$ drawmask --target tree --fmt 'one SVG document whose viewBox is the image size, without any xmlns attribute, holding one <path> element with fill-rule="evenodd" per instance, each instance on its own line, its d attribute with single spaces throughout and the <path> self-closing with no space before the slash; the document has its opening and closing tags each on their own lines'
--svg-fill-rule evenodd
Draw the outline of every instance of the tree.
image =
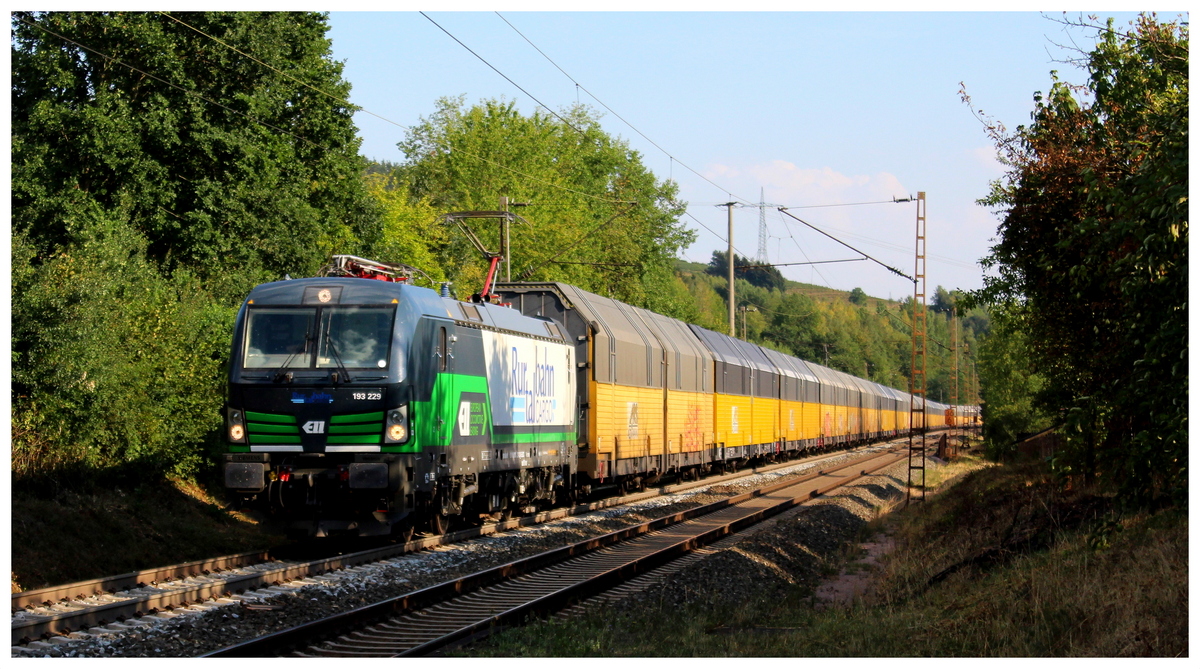
<svg viewBox="0 0 1200 669">
<path fill-rule="evenodd" d="M 149 241 L 145 252 L 167 272 L 186 266 L 225 300 L 236 300 L 252 285 L 284 275 L 312 275 L 334 250 L 351 252 L 379 236 L 379 219 L 358 178 L 366 162 L 357 155 L 359 144 L 348 103 L 349 84 L 341 78 L 342 65 L 331 58 L 325 15 L 310 13 L 213 12 L 172 14 L 128 12 L 15 12 L 12 16 L 12 229 L 27 234 L 42 258 L 77 243 L 71 216 L 92 208 L 118 215 Z M 264 62 L 267 67 L 236 52 L 234 48 Z"/>
<path fill-rule="evenodd" d="M 935 290 L 934 297 L 932 302 L 929 307 L 931 312 L 949 314 L 954 310 L 957 305 L 957 296 L 948 291 L 939 284 Z"/>
<path fill-rule="evenodd" d="M 986 401 L 982 406 L 983 429 L 990 456 L 997 458 L 1014 455 L 1017 440 L 1051 426 L 1053 416 L 1047 413 L 1036 400 L 1045 387 L 1046 379 L 1033 371 L 1030 361 L 1032 353 L 1029 338 L 1025 331 L 1024 310 L 997 307 L 996 327 L 981 345 L 978 364 L 982 390 Z"/>
<path fill-rule="evenodd" d="M 443 280 L 446 274 L 438 261 L 438 252 L 448 241 L 452 230 L 437 222 L 439 212 L 426 200 L 415 200 L 411 197 L 408 184 L 381 173 L 368 173 L 364 178 L 368 193 L 380 204 L 382 211 L 383 230 L 379 240 L 371 250 L 371 257 L 381 261 L 405 263 L 421 270 L 435 280 Z"/>
<path fill-rule="evenodd" d="M 856 287 L 851 292 L 849 296 L 849 301 L 853 304 L 860 306 L 866 306 L 867 302 L 867 295 L 860 287 Z"/>
<path fill-rule="evenodd" d="M 1000 236 L 983 265 L 998 270 L 972 300 L 1019 310 L 1032 353 L 1030 362 L 1047 383 L 1037 399 L 1040 406 L 1063 420 L 1070 453 L 1061 461 L 1068 471 L 1115 481 L 1134 499 L 1187 496 L 1187 201 L 1188 31 L 1185 23 L 1161 23 L 1144 14 L 1124 34 L 1109 24 L 1095 27 L 1101 38 L 1085 60 L 1091 78 L 1085 86 L 1072 87 L 1054 77 L 1049 96 L 1035 95 L 1034 123 L 1011 134 L 993 123 L 991 131 L 1009 171 L 982 203 L 1001 208 Z"/>
<path fill-rule="evenodd" d="M 205 461 L 203 444 L 217 442 L 228 347 L 235 311 L 249 288 L 265 280 L 314 274 L 332 251 L 354 252 L 378 241 L 381 229 L 377 206 L 364 190 L 351 107 L 342 101 L 350 90 L 330 52 L 325 16 L 311 13 L 206 12 L 173 14 L 126 12 L 13 12 L 12 17 L 12 373 L 13 469 L 18 478 L 45 475 L 61 484 L 66 470 L 114 468 L 136 463 L 139 477 L 161 472 L 196 473 Z"/>
<path fill-rule="evenodd" d="M 754 285 L 770 290 L 783 291 L 786 282 L 779 270 L 774 267 L 759 266 L 757 262 L 745 258 L 735 253 L 735 279 L 742 279 Z M 711 275 L 728 279 L 728 252 L 714 251 L 706 272 Z"/>
<path fill-rule="evenodd" d="M 397 174 L 409 184 L 409 194 L 440 211 L 497 209 L 500 196 L 530 204 L 517 212 L 531 224 L 515 224 L 510 231 L 513 279 L 558 280 L 671 315 L 686 313 L 689 306 L 680 298 L 687 294 L 673 274 L 673 259 L 695 236 L 677 220 L 684 210 L 674 183 L 657 180 L 627 143 L 604 132 L 596 116 L 583 105 L 552 115 L 538 111 L 527 118 L 511 102 L 488 100 L 466 109 L 459 98 L 438 100 L 437 110 L 412 128 L 399 146 L 407 158 Z M 459 233 L 453 232 L 439 250 L 439 261 L 459 287 L 481 285 L 487 264 Z M 472 228 L 491 251 L 499 249 L 498 224 L 473 221 Z"/>
</svg>

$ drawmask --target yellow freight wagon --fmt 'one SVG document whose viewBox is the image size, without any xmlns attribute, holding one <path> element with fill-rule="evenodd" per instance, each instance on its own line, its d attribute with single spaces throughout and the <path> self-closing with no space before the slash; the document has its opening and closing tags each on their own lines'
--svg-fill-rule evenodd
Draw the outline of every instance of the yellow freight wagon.
<svg viewBox="0 0 1200 669">
<path fill-rule="evenodd" d="M 714 414 L 718 448 L 718 460 L 725 462 L 741 462 L 753 457 L 774 457 L 780 449 L 779 401 L 781 371 L 769 356 L 768 349 L 691 324 L 691 329 L 713 356 L 715 379 Z"/>
<path fill-rule="evenodd" d="M 910 429 L 910 395 L 826 367 L 560 283 L 502 283 L 495 287 L 509 305 L 524 315 L 543 318 L 549 337 L 572 342 L 575 346 L 577 402 L 575 449 L 570 465 L 571 486 L 586 494 L 595 484 L 637 488 L 664 475 L 687 477 L 761 458 L 771 458 L 904 433 Z M 943 427 L 949 406 L 917 399 L 916 408 L 928 429 Z M 977 407 L 961 416 L 978 421 Z"/>
<path fill-rule="evenodd" d="M 638 487 L 670 472 L 700 468 L 714 459 L 713 357 L 683 322 L 560 283 L 497 284 L 516 309 L 528 315 L 541 316 L 564 325 L 577 345 L 580 383 L 589 390 L 580 403 L 577 430 L 577 475 L 591 484 L 616 483 L 624 487 Z"/>
</svg>

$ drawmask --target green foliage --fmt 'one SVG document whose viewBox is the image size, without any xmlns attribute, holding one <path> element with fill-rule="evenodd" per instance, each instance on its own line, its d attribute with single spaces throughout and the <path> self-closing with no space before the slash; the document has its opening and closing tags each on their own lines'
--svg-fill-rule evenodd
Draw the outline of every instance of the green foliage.
<svg viewBox="0 0 1200 669">
<path fill-rule="evenodd" d="M 785 280 L 779 270 L 774 267 L 757 266 L 757 262 L 743 257 L 735 253 L 734 258 L 735 280 L 744 280 L 755 286 L 770 290 L 783 290 L 785 286 Z M 714 251 L 706 270 L 709 275 L 728 279 L 728 252 Z"/>
<path fill-rule="evenodd" d="M 1000 240 L 984 263 L 999 271 L 974 298 L 981 303 L 1018 305 L 1031 350 L 1031 366 L 1048 384 L 1037 400 L 1046 411 L 1062 415 L 1071 452 L 1062 461 L 1075 472 L 1106 477 L 1140 500 L 1166 494 L 1181 502 L 1187 495 L 1187 296 L 1188 32 L 1186 24 L 1162 23 L 1142 15 L 1127 33 L 1098 25 L 1101 37 L 1087 61 L 1091 77 L 1077 100 L 1071 87 L 1055 78 L 1049 96 L 1037 95 L 1032 125 L 1011 135 L 992 131 L 1010 171 L 984 202 L 1002 209 Z"/>
<path fill-rule="evenodd" d="M 40 476 L 57 469 L 62 476 L 83 466 L 97 469 L 139 463 L 147 472 L 193 473 L 208 455 L 195 447 L 220 426 L 219 405 L 223 393 L 223 362 L 227 357 L 229 332 L 237 309 L 215 303 L 185 270 L 166 280 L 144 256 L 147 241 L 125 223 L 98 213 L 73 222 L 81 239 L 71 250 L 32 266 L 34 246 L 19 232 L 13 238 L 13 471 L 16 478 Z"/>
<path fill-rule="evenodd" d="M 438 261 L 438 252 L 450 239 L 451 229 L 437 223 L 438 212 L 425 200 L 412 200 L 406 184 L 398 182 L 386 175 L 369 171 L 364 177 L 368 194 L 376 199 L 382 210 L 383 233 L 370 253 L 373 259 L 387 262 L 401 262 L 418 268 L 435 280 L 445 280 L 445 275 Z"/>
<path fill-rule="evenodd" d="M 673 316 L 691 313 L 671 268 L 676 254 L 693 240 L 693 233 L 678 221 L 685 205 L 676 200 L 676 184 L 657 180 L 625 142 L 603 132 L 596 116 L 583 105 L 561 112 L 563 119 L 539 112 L 526 118 L 509 102 L 488 100 L 467 109 L 461 99 L 440 99 L 436 112 L 411 129 L 399 146 L 408 158 L 394 176 L 408 186 L 409 195 L 439 211 L 496 210 L 501 196 L 530 205 L 517 212 L 531 224 L 515 224 L 511 231 L 512 279 L 561 281 Z M 481 287 L 488 264 L 456 229 L 437 247 L 438 261 L 461 294 Z M 471 228 L 491 252 L 499 249 L 499 221 L 470 221 Z"/>
<path fill-rule="evenodd" d="M 1026 330 L 1027 324 L 1020 309 L 998 308 L 995 313 L 994 326 L 991 334 L 981 343 L 978 363 L 982 394 L 986 401 L 982 406 L 983 428 L 990 457 L 1001 458 L 1015 454 L 1016 440 L 1050 427 L 1053 419 L 1034 400 L 1045 387 L 1045 379 L 1031 369 L 1031 349 Z"/>
<path fill-rule="evenodd" d="M 326 17 L 311 13 L 208 12 L 175 14 L 182 21 L 271 66 L 264 66 L 162 14 L 130 12 L 16 12 L 12 14 L 12 371 L 13 471 L 17 478 L 46 477 L 61 485 L 70 473 L 132 467 L 145 477 L 161 473 L 194 474 L 210 460 L 203 444 L 217 440 L 230 332 L 237 305 L 253 285 L 288 274 L 315 274 L 333 250 L 352 253 L 376 243 L 382 230 L 378 206 L 364 188 L 351 108 L 323 93 L 343 97 L 350 91 L 325 37 Z"/>
<path fill-rule="evenodd" d="M 42 256 L 73 245 L 75 232 L 64 213 L 87 211 L 91 205 L 115 213 L 148 239 L 147 254 L 167 271 L 186 266 L 224 301 L 238 300 L 252 285 L 287 274 L 312 275 L 334 250 L 347 251 L 378 236 L 378 218 L 357 177 L 363 167 L 349 107 L 292 79 L 345 99 L 350 85 L 341 79 L 342 65 L 331 59 L 325 16 L 309 13 L 213 12 L 176 14 L 181 20 L 284 72 L 278 73 L 161 14 L 130 12 L 15 12 L 13 16 L 12 65 L 13 229 L 26 234 Z"/>
<path fill-rule="evenodd" d="M 853 304 L 860 306 L 866 306 L 867 302 L 867 295 L 860 287 L 856 287 L 851 292 L 849 296 L 849 301 Z"/>
<path fill-rule="evenodd" d="M 950 314 L 957 306 L 959 295 L 959 291 L 948 291 L 939 284 L 935 290 L 934 296 L 929 308 L 931 312 Z"/>
</svg>

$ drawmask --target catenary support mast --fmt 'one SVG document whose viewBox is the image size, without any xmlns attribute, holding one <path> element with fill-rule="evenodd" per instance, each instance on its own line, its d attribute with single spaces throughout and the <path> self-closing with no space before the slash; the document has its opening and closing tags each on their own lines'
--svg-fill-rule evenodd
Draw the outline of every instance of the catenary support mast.
<svg viewBox="0 0 1200 669">
<path fill-rule="evenodd" d="M 927 387 L 926 368 L 926 202 L 925 192 L 919 192 L 917 199 L 916 238 L 914 284 L 914 297 L 912 305 L 912 350 L 910 384 L 910 395 L 909 468 L 907 502 L 925 500 L 926 475 L 926 439 L 927 417 L 925 404 Z M 919 497 L 913 494 L 913 485 L 919 486 Z"/>
</svg>

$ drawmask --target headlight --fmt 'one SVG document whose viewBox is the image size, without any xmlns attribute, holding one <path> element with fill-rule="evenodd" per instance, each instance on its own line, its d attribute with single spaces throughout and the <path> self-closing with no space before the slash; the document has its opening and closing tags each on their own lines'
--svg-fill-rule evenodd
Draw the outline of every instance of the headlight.
<svg viewBox="0 0 1200 669">
<path fill-rule="evenodd" d="M 227 434 L 228 438 L 231 443 L 235 443 L 242 444 L 246 443 L 246 431 L 243 413 L 237 409 L 229 408 L 227 411 L 227 423 L 228 427 Z"/>
<path fill-rule="evenodd" d="M 386 415 L 387 424 L 385 430 L 385 443 L 402 443 L 408 440 L 409 436 L 407 406 L 405 405 L 388 411 Z"/>
</svg>

